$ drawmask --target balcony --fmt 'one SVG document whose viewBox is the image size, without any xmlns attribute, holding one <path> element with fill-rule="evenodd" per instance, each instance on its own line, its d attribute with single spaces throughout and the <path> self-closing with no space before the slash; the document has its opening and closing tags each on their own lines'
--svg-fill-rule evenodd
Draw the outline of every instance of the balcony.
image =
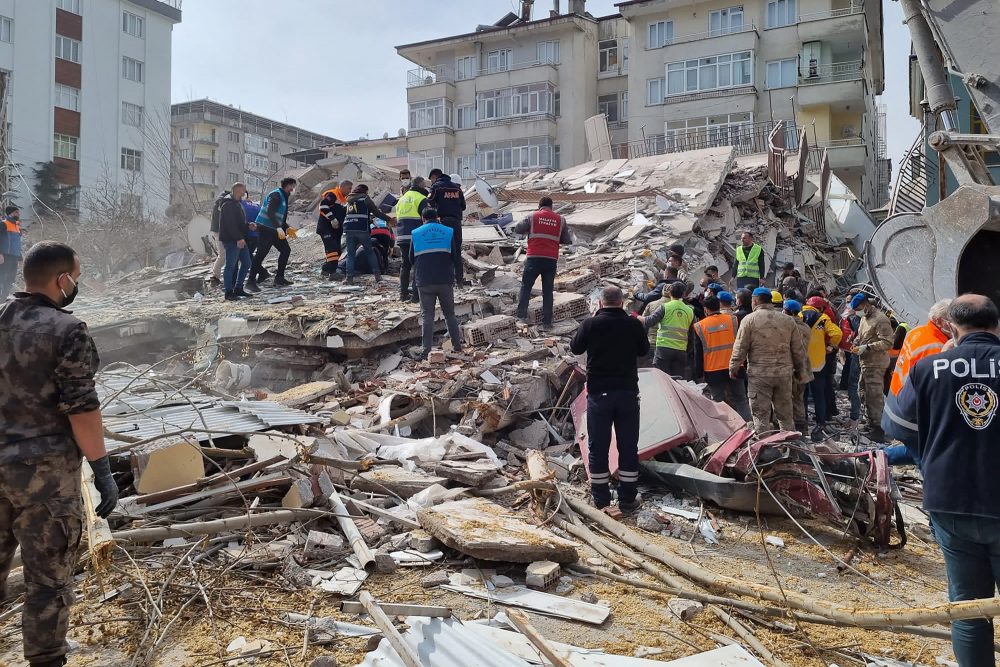
<svg viewBox="0 0 1000 667">
<path fill-rule="evenodd" d="M 665 98 L 663 103 L 668 105 L 700 100 L 751 94 L 756 95 L 758 89 L 752 84 L 741 86 L 678 94 L 676 95 L 669 95 Z"/>
<path fill-rule="evenodd" d="M 196 156 L 192 159 L 191 163 L 195 165 L 218 166 L 219 163 L 217 158 L 206 157 L 202 156 Z"/>
<path fill-rule="evenodd" d="M 449 67 L 443 65 L 432 68 L 416 68 L 407 72 L 407 99 L 410 103 L 444 98 L 453 99 L 455 95 L 454 84 L 454 71 Z"/>
<path fill-rule="evenodd" d="M 551 113 L 536 113 L 532 114 L 522 114 L 486 120 L 477 121 L 476 128 L 484 128 L 521 123 L 544 121 L 556 122 L 556 116 Z"/>
<path fill-rule="evenodd" d="M 454 130 L 452 127 L 443 125 L 434 127 L 418 129 L 412 129 L 408 130 L 407 135 L 408 138 L 412 138 L 437 134 L 445 134 L 454 135 Z"/>
<path fill-rule="evenodd" d="M 798 80 L 798 103 L 802 106 L 808 106 L 824 104 L 849 103 L 853 101 L 863 101 L 865 92 L 865 78 L 864 60 L 855 60 L 814 66 L 806 68 L 806 75 L 803 77 L 801 70 Z"/>
<path fill-rule="evenodd" d="M 799 38 L 803 41 L 827 40 L 832 37 L 854 35 L 863 36 L 866 30 L 866 21 L 863 4 L 853 4 L 849 6 L 805 13 L 798 16 L 798 28 Z"/>
<path fill-rule="evenodd" d="M 558 81 L 558 64 L 549 59 L 510 64 L 504 68 L 489 68 L 480 70 L 476 85 L 477 89 L 494 89 L 536 83 L 547 82 L 557 86 Z"/>
<path fill-rule="evenodd" d="M 825 148 L 832 169 L 864 168 L 868 162 L 868 145 L 862 137 L 853 138 L 824 141 L 819 141 L 819 148 Z"/>
<path fill-rule="evenodd" d="M 729 29 L 692 33 L 675 37 L 670 40 L 661 48 L 668 49 L 665 59 L 669 62 L 684 59 L 692 59 L 712 56 L 717 54 L 743 51 L 756 49 L 759 36 L 758 28 L 753 22 L 739 27 Z M 674 48 L 672 47 L 684 46 L 684 48 Z"/>
<path fill-rule="evenodd" d="M 206 146 L 218 147 L 219 143 L 214 139 L 209 138 L 211 137 L 202 137 L 196 136 L 191 139 L 191 143 L 193 144 L 208 145 Z"/>
</svg>

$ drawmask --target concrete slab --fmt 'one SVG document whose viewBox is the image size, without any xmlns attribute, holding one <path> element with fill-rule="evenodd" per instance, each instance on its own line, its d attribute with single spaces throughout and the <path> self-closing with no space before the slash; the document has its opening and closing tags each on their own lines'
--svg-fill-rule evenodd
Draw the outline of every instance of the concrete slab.
<svg viewBox="0 0 1000 667">
<path fill-rule="evenodd" d="M 428 474 L 418 471 L 412 472 L 393 467 L 382 467 L 378 469 L 361 473 L 355 477 L 352 483 L 352 488 L 359 490 L 385 494 L 388 491 L 406 499 L 435 484 L 446 485 L 449 479 Z"/>
</svg>

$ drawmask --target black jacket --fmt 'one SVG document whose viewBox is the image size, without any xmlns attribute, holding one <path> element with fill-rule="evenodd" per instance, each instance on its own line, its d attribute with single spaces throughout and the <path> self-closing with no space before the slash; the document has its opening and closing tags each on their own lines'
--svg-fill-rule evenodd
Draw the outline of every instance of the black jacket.
<svg viewBox="0 0 1000 667">
<path fill-rule="evenodd" d="M 221 242 L 236 242 L 242 240 L 246 240 L 249 229 L 244 209 L 238 200 L 233 199 L 231 195 L 227 195 L 222 201 L 220 209 L 220 221 L 219 238 Z"/>
<path fill-rule="evenodd" d="M 647 354 L 650 348 L 647 334 L 640 320 L 630 316 L 623 308 L 602 308 L 594 316 L 587 319 L 581 324 L 571 343 L 571 349 L 574 354 L 587 353 L 587 379 L 588 391 L 591 395 L 620 390 L 638 391 L 637 360 Z"/>
<path fill-rule="evenodd" d="M 924 477 L 924 510 L 978 516 L 1000 519 L 1000 496 L 997 492 L 996 479 L 1000 464 L 1000 419 L 997 414 L 1000 409 L 1000 339 L 990 333 L 979 332 L 965 335 L 954 349 L 922 359 L 915 364 L 898 395 L 889 394 L 881 424 L 888 435 L 903 442 L 919 464 Z"/>
<path fill-rule="evenodd" d="M 439 218 L 461 220 L 466 207 L 463 191 L 461 187 L 452 181 L 449 175 L 443 175 L 434 181 L 430 189 L 428 199 L 438 212 Z"/>
</svg>

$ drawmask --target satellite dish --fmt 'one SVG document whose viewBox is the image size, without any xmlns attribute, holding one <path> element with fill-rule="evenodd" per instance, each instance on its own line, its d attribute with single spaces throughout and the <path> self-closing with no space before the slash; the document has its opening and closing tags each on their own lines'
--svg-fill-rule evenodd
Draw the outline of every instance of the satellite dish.
<svg viewBox="0 0 1000 667">
<path fill-rule="evenodd" d="M 483 202 L 490 208 L 495 210 L 499 208 L 499 202 L 491 186 L 484 180 L 480 178 L 477 178 L 473 186 Z"/>
<path fill-rule="evenodd" d="M 449 176 L 452 181 L 461 187 L 462 185 L 462 180 L 460 175 L 458 174 L 450 174 Z"/>
<path fill-rule="evenodd" d="M 584 185 L 584 189 L 587 194 L 595 194 L 597 191 L 597 184 L 589 181 Z"/>
<path fill-rule="evenodd" d="M 389 139 L 389 135 L 390 136 L 388 132 L 387 132 L 383 134 L 383 139 Z"/>
<path fill-rule="evenodd" d="M 405 137 L 406 135 L 406 130 L 403 128 L 399 128 L 397 132 L 397 136 L 400 137 Z"/>
<path fill-rule="evenodd" d="M 202 215 L 197 215 L 187 224 L 187 238 L 189 246 L 196 255 L 207 256 L 209 253 L 209 249 L 206 245 L 206 240 L 211 238 L 211 223 L 210 219 Z"/>
</svg>

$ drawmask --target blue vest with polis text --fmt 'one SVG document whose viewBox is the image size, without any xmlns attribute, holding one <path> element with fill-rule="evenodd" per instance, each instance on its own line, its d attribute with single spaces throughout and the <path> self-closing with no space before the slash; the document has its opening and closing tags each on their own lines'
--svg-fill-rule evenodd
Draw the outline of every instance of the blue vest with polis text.
<svg viewBox="0 0 1000 667">
<path fill-rule="evenodd" d="M 454 267 L 452 257 L 454 231 L 436 220 L 426 222 L 412 232 L 412 251 L 414 256 L 416 273 L 416 282 L 417 286 L 442 285 L 448 285 L 454 282 Z"/>
</svg>

